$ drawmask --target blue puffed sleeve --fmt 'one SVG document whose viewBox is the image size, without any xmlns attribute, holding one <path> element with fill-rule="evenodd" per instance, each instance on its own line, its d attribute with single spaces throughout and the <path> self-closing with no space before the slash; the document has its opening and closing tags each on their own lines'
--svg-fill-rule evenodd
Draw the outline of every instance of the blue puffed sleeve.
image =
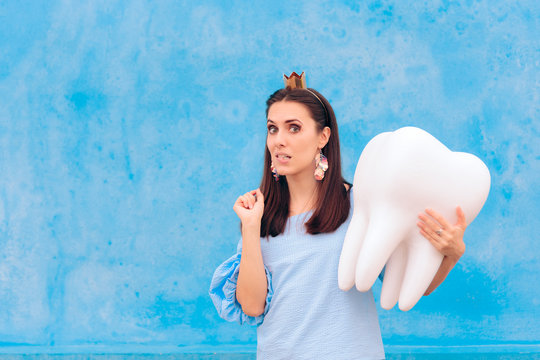
<svg viewBox="0 0 540 360">
<path fill-rule="evenodd" d="M 238 252 L 221 264 L 215 271 L 211 283 L 209 293 L 214 305 L 216 308 L 220 317 L 228 321 L 237 321 L 241 324 L 246 323 L 250 325 L 260 325 L 263 321 L 264 316 L 268 311 L 271 299 L 273 295 L 273 291 L 270 272 L 265 265 L 264 267 L 267 279 L 267 294 L 265 308 L 263 314 L 257 317 L 248 316 L 243 311 L 236 298 L 236 289 L 241 257 L 241 252 Z"/>
</svg>

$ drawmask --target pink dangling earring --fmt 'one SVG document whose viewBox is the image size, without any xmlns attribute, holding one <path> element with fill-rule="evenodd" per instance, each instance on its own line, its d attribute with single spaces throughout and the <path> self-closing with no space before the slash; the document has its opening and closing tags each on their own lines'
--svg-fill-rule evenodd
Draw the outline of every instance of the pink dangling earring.
<svg viewBox="0 0 540 360">
<path fill-rule="evenodd" d="M 271 163 L 271 170 L 273 175 L 275 179 L 275 181 L 278 181 L 279 179 L 279 173 L 278 175 L 277 170 L 274 166 L 272 161 Z"/>
<path fill-rule="evenodd" d="M 315 159 L 316 163 L 316 168 L 314 174 L 316 180 L 321 181 L 324 179 L 325 173 L 327 171 L 328 167 L 328 162 L 327 158 L 323 155 L 322 150 L 323 149 L 320 149 L 320 153 L 316 155 Z"/>
</svg>

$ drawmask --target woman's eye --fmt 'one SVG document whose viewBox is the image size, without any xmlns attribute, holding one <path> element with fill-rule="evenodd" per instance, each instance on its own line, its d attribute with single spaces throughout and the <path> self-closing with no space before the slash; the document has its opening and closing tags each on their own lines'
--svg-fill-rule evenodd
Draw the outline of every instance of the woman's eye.
<svg viewBox="0 0 540 360">
<path fill-rule="evenodd" d="M 299 131 L 300 129 L 300 127 L 296 125 L 292 125 L 290 129 L 290 131 L 294 133 Z"/>
<path fill-rule="evenodd" d="M 268 132 L 271 134 L 275 133 L 277 130 L 275 126 L 269 126 L 268 128 Z"/>
</svg>

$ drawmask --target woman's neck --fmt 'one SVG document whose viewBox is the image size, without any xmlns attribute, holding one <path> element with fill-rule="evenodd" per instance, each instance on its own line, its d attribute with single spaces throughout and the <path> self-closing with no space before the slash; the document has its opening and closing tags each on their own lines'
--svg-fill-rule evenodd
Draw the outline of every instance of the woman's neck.
<svg viewBox="0 0 540 360">
<path fill-rule="evenodd" d="M 308 176 L 287 176 L 287 181 L 290 195 L 289 216 L 293 216 L 310 210 L 315 206 L 317 199 L 317 194 L 318 184 L 313 175 L 312 174 Z"/>
</svg>

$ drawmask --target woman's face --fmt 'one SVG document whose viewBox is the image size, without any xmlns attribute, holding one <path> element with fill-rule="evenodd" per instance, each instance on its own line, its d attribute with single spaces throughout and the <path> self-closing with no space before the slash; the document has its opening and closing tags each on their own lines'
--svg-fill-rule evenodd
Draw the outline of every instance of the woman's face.
<svg viewBox="0 0 540 360">
<path fill-rule="evenodd" d="M 268 131 L 267 136 L 267 146 L 271 155 L 271 159 L 279 175 L 289 176 L 304 175 L 313 177 L 313 173 L 315 169 L 315 157 L 319 150 L 325 146 L 328 141 L 330 134 L 330 128 L 326 127 L 319 132 L 315 122 L 306 106 L 300 103 L 291 101 L 280 101 L 271 105 L 268 111 L 267 127 Z"/>
</svg>

